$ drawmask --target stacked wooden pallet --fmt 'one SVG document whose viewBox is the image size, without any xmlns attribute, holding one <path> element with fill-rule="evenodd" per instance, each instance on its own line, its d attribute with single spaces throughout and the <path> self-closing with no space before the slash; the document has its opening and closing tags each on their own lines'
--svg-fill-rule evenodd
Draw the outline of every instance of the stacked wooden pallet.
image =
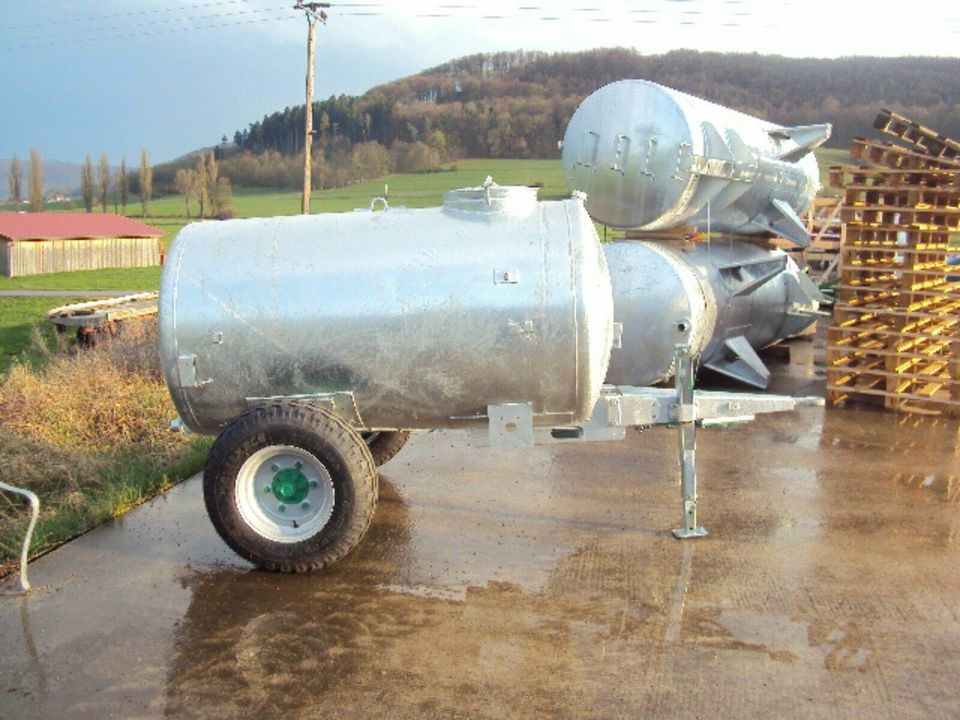
<svg viewBox="0 0 960 720">
<path fill-rule="evenodd" d="M 811 237 L 810 245 L 804 250 L 804 259 L 811 272 L 811 278 L 820 285 L 828 282 L 836 277 L 838 270 L 839 254 L 844 238 L 845 227 L 841 220 L 842 200 L 834 198 L 816 197 L 807 214 L 807 227 Z"/>
<path fill-rule="evenodd" d="M 949 282 L 946 263 L 950 234 L 960 230 L 960 161 L 948 153 L 953 142 L 892 113 L 881 113 L 876 126 L 914 144 L 917 149 L 857 138 L 851 152 L 864 166 L 838 166 L 830 169 L 830 185 L 844 189 L 841 217 L 847 229 L 840 259 L 840 282 L 833 323 L 828 332 L 827 363 L 827 399 L 836 404 L 850 399 L 873 400 L 895 410 L 960 414 L 960 283 Z"/>
</svg>

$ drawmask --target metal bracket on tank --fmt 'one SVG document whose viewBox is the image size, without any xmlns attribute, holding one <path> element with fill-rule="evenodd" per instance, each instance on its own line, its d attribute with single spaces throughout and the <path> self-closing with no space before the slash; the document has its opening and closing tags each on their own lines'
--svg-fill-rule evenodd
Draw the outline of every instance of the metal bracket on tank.
<svg viewBox="0 0 960 720">
<path fill-rule="evenodd" d="M 179 385 L 180 388 L 189 388 L 202 387 L 213 382 L 211 378 L 204 379 L 202 380 L 198 379 L 196 363 L 198 358 L 193 354 L 182 354 L 177 357 L 177 365 Z"/>
<path fill-rule="evenodd" d="M 505 403 L 488 406 L 488 427 L 489 443 L 490 447 L 507 448 L 519 448 L 532 447 L 535 441 L 534 436 L 532 407 L 530 403 Z"/>
</svg>

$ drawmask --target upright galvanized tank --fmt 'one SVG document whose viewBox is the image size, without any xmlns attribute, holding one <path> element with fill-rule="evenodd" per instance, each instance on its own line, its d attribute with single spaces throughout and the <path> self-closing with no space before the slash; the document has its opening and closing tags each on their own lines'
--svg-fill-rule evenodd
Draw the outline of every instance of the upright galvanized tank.
<svg viewBox="0 0 960 720">
<path fill-rule="evenodd" d="M 740 234 L 772 232 L 806 246 L 809 237 L 800 218 L 819 188 L 819 173 L 811 151 L 830 136 L 830 125 L 783 127 L 645 80 L 623 80 L 603 87 L 584 100 L 570 120 L 563 142 L 562 158 L 568 187 L 588 194 L 587 209 L 595 220 L 613 227 L 656 231 L 688 224 L 702 230 Z"/>
<path fill-rule="evenodd" d="M 160 296 L 160 351 L 167 383 L 181 417 L 192 430 L 211 434 L 252 406 L 271 398 L 353 393 L 353 426 L 365 429 L 465 427 L 484 423 L 488 404 L 530 402 L 537 425 L 556 426 L 584 420 L 595 406 L 607 368 L 612 334 L 612 294 L 606 265 L 596 233 L 580 197 L 558 202 L 538 202 L 534 189 L 489 185 L 447 193 L 443 208 L 378 211 L 197 223 L 185 227 L 173 243 L 163 273 Z"/>
</svg>

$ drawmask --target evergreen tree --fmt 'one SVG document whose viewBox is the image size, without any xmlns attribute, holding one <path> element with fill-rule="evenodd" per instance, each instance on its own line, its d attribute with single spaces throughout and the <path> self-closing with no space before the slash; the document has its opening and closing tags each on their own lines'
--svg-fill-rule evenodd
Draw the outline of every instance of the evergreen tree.
<svg viewBox="0 0 960 720">
<path fill-rule="evenodd" d="M 98 181 L 97 185 L 101 209 L 103 213 L 107 213 L 108 198 L 110 182 L 110 169 L 108 157 L 105 153 L 102 153 L 99 160 L 98 171 Z"/>
<path fill-rule="evenodd" d="M 148 150 L 142 148 L 141 153 L 139 179 L 139 186 L 142 208 L 143 217 L 147 217 L 149 213 L 149 204 L 152 198 L 153 186 L 153 169 L 150 163 Z"/>
<path fill-rule="evenodd" d="M 94 173 L 93 164 L 91 156 L 87 153 L 84 165 L 81 167 L 81 193 L 85 209 L 87 213 L 93 212 L 95 191 L 94 186 Z"/>
<path fill-rule="evenodd" d="M 42 212 L 44 208 L 44 187 L 42 157 L 38 149 L 32 147 L 30 159 L 29 198 L 30 205 L 33 212 Z"/>
</svg>

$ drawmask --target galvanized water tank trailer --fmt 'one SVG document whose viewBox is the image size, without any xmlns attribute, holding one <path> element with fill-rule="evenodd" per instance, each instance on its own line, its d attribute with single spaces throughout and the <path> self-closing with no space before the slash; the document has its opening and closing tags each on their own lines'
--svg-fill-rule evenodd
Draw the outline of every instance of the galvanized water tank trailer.
<svg viewBox="0 0 960 720">
<path fill-rule="evenodd" d="M 558 202 L 537 202 L 535 189 L 486 186 L 447 193 L 443 208 L 366 212 L 200 223 L 187 226 L 175 239 L 162 277 L 160 299 L 160 352 L 168 387 L 184 422 L 195 431 L 219 435 L 204 467 L 204 495 L 208 513 L 219 534 L 236 553 L 267 570 L 300 571 L 325 566 L 346 554 L 363 537 L 376 505 L 378 480 L 373 458 L 360 432 L 486 426 L 490 406 L 529 408 L 535 426 L 554 427 L 586 421 L 596 404 L 607 369 L 614 328 L 611 283 L 597 236 L 580 197 Z"/>
</svg>

